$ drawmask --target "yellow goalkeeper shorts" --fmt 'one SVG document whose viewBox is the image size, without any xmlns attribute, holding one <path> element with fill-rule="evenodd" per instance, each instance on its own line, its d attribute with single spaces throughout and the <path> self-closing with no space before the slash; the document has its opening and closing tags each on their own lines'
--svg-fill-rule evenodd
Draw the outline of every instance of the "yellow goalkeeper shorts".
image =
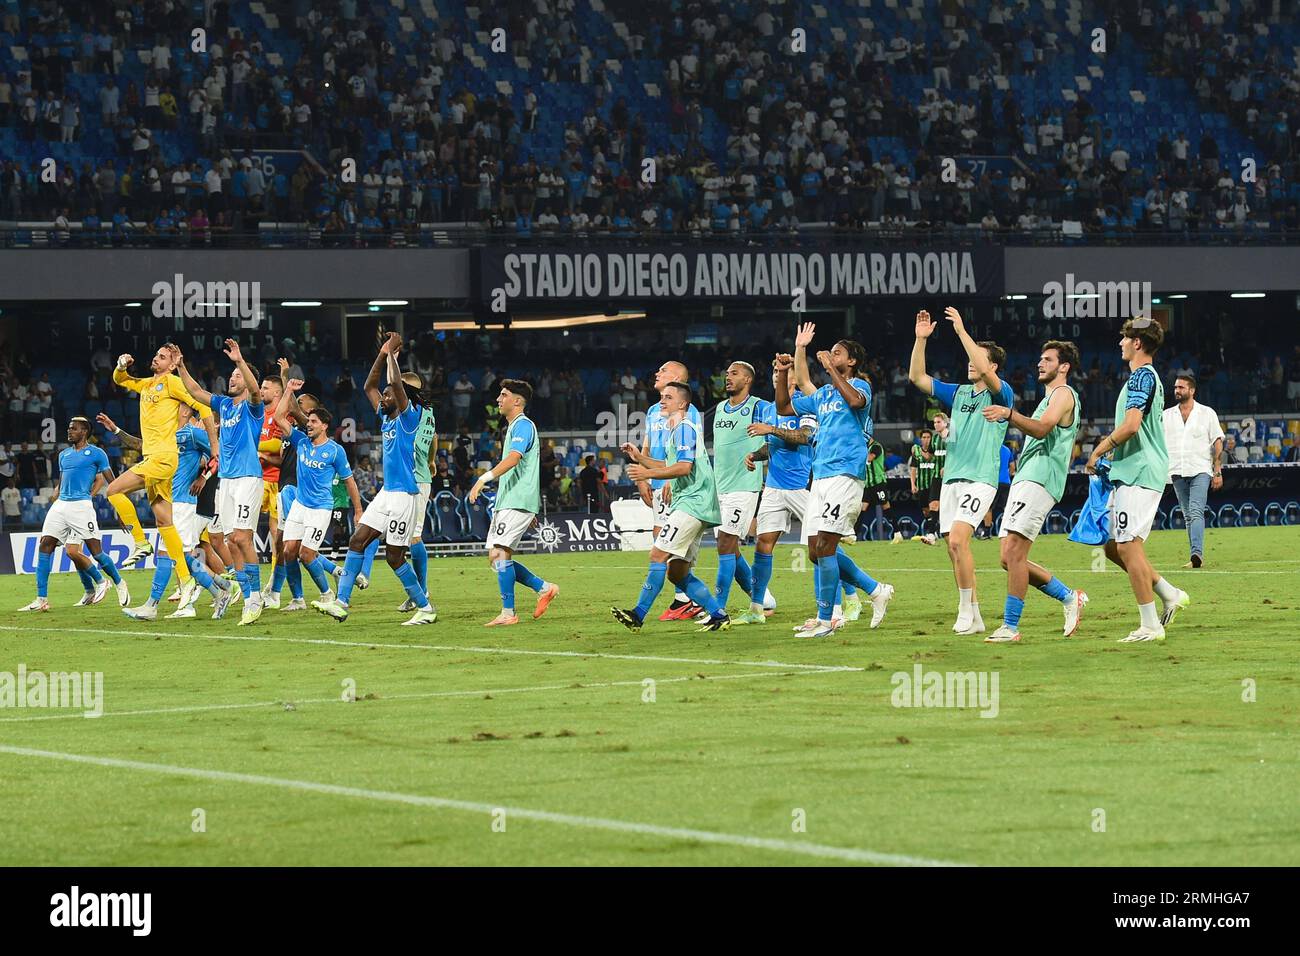
<svg viewBox="0 0 1300 956">
<path fill-rule="evenodd" d="M 278 482 L 263 481 L 263 495 L 260 510 L 268 514 L 272 520 L 279 520 L 279 489 Z"/>
<path fill-rule="evenodd" d="M 144 479 L 146 495 L 150 502 L 159 500 L 172 501 L 172 485 L 178 466 L 178 459 L 149 457 L 128 469 Z"/>
</svg>

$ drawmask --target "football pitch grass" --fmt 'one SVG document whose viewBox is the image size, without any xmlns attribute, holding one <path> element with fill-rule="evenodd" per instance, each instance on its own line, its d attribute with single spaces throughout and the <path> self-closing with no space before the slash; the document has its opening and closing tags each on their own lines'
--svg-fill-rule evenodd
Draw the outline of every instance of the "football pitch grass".
<svg viewBox="0 0 1300 956">
<path fill-rule="evenodd" d="M 103 715 L 92 720 L 71 709 L 0 709 L 0 773 L 5 783 L 0 865 L 778 865 L 815 863 L 1021 865 L 1295 865 L 1300 859 L 1296 652 L 1300 533 L 1291 527 L 1209 531 L 1206 569 L 1184 570 L 1186 535 L 1158 532 L 1148 544 L 1156 567 L 1193 597 L 1160 644 L 1117 644 L 1138 622 L 1126 576 L 1094 569 L 1094 550 L 1045 535 L 1031 555 L 1092 597 L 1077 637 L 1062 639 L 1060 605 L 1030 590 L 1019 645 L 990 645 L 951 633 L 957 597 L 942 547 L 859 542 L 849 549 L 861 567 L 897 588 L 886 622 L 873 632 L 864 617 L 828 640 L 797 640 L 790 629 L 811 611 L 811 573 L 794 571 L 796 547 L 778 547 L 772 590 L 781 606 L 767 624 L 702 635 L 691 624 L 650 622 L 636 635 L 613 622 L 608 607 L 634 605 L 646 571 L 644 552 L 520 556 L 562 592 L 541 621 L 530 620 L 533 592 L 519 588 L 520 626 L 483 629 L 499 607 L 495 576 L 483 558 L 430 560 L 430 585 L 440 618 L 435 626 L 400 628 L 402 591 L 381 560 L 345 625 L 313 613 L 266 612 L 255 626 L 210 620 L 203 597 L 196 620 L 129 621 L 112 598 L 93 608 L 71 608 L 81 591 L 75 575 L 53 577 L 50 614 L 0 615 L 0 672 L 103 672 Z M 998 679 L 997 708 L 894 707 L 894 674 L 973 672 Z M 995 542 L 975 542 L 982 612 L 990 631 L 999 624 L 1005 587 Z M 33 577 L 0 580 L 0 607 L 18 608 L 34 594 Z M 149 571 L 128 574 L 135 604 L 147 596 Z M 705 550 L 698 571 L 711 585 L 717 556 Z"/>
</svg>

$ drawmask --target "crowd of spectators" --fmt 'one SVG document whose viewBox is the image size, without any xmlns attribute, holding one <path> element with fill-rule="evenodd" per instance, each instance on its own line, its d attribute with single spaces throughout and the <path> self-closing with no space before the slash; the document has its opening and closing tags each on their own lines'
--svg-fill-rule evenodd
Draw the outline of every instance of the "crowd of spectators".
<svg viewBox="0 0 1300 956">
<path fill-rule="evenodd" d="M 984 13 L 947 0 L 938 3 L 939 31 L 891 35 L 863 25 L 841 42 L 792 52 L 790 28 L 800 22 L 796 4 L 693 0 L 668 6 L 609 0 L 604 17 L 627 28 L 603 38 L 633 61 L 662 64 L 660 117 L 645 117 L 631 107 L 619 73 L 582 57 L 583 29 L 574 0 L 511 0 L 401 39 L 420 54 L 414 63 L 400 56 L 382 21 L 352 0 L 294 7 L 272 35 L 232 27 L 226 2 L 211 5 L 207 50 L 191 53 L 185 4 L 145 2 L 139 19 L 127 7 L 67 1 L 20 5 L 5 20 L 27 34 L 28 68 L 0 75 L 0 134 L 31 143 L 87 144 L 81 162 L 63 162 L 54 182 L 45 182 L 37 162 L 0 162 L 0 211 L 9 218 L 54 220 L 65 239 L 76 222 L 129 243 L 134 230 L 201 237 L 266 221 L 309 221 L 329 235 L 388 235 L 427 222 L 481 222 L 517 236 L 752 233 L 830 222 L 840 229 L 967 226 L 992 234 L 1074 221 L 1102 235 L 1137 229 L 1177 232 L 1300 228 L 1295 117 L 1300 116 L 1300 77 L 1293 49 L 1257 33 L 1272 5 L 1240 4 L 1225 25 L 1212 23 L 1191 7 L 1098 3 L 1112 42 L 1108 67 L 1186 80 L 1190 103 L 1230 117 L 1251 148 L 1258 175 L 1249 182 L 1209 127 L 1147 136 L 1141 151 L 1082 89 L 1028 114 L 1005 78 L 1030 76 L 1086 41 L 1043 28 L 1022 4 L 995 0 Z M 505 27 L 514 54 L 535 63 L 540 82 L 505 94 L 465 55 L 477 32 Z M 289 172 L 266 170 L 253 149 L 307 147 L 330 170 L 354 159 L 356 176 L 324 176 L 309 162 Z M 566 113 L 546 86 L 582 84 L 588 104 Z M 70 75 L 103 76 L 95 103 L 79 102 Z M 1014 156 L 1011 164 L 961 164 L 945 176 L 943 156 Z M 87 130 L 107 132 L 115 148 L 90 147 Z M 122 68 L 129 56 L 148 62 L 142 80 Z M 558 142 L 543 142 L 539 129 L 558 128 Z M 302 56 L 285 59 L 290 42 Z"/>
</svg>

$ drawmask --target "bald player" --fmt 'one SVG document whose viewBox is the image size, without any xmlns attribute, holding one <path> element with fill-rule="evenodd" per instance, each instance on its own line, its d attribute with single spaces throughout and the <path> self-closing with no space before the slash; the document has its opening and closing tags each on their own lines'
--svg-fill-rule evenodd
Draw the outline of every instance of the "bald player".
<svg viewBox="0 0 1300 956">
<path fill-rule="evenodd" d="M 646 412 L 645 435 L 641 450 L 642 455 L 654 460 L 666 460 L 667 446 L 672 430 L 661 408 L 661 402 L 655 402 Z M 653 532 L 656 539 L 671 508 L 671 481 L 663 479 L 649 479 L 636 482 L 643 501 L 654 511 Z M 691 620 L 705 609 L 695 604 L 679 587 L 675 592 L 671 605 L 659 617 L 660 621 Z M 655 373 L 654 390 L 660 394 L 666 385 L 676 382 L 689 386 L 689 372 L 685 364 L 675 359 L 663 363 Z M 702 431 L 702 423 L 699 411 L 693 404 L 689 404 L 684 417 Z"/>
<path fill-rule="evenodd" d="M 715 529 L 719 564 L 715 587 L 716 599 L 725 612 L 733 580 L 737 581 L 751 600 L 751 607 L 735 623 L 764 623 L 764 594 L 753 595 L 752 571 L 740 551 L 740 542 L 747 536 L 756 514 L 763 483 L 763 469 L 747 467 L 746 457 L 764 446 L 764 437 L 749 435 L 749 426 L 762 421 L 776 408 L 772 403 L 758 398 L 750 393 L 756 376 L 753 366 L 742 360 L 728 365 L 724 379 L 726 399 L 715 406 L 712 417 L 714 460 L 713 465 L 721 522 Z"/>
</svg>

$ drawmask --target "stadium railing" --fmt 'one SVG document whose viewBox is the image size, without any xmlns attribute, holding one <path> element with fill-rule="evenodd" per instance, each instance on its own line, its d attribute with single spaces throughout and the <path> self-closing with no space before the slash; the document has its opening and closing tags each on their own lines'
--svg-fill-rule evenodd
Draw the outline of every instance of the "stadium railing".
<svg viewBox="0 0 1300 956">
<path fill-rule="evenodd" d="M 260 222 L 255 229 L 208 226 L 200 231 L 185 227 L 163 233 L 151 232 L 147 222 L 134 223 L 125 233 L 103 224 L 98 231 L 87 231 L 80 222 L 57 228 L 53 222 L 0 222 L 0 249 L 109 248 L 291 248 L 422 248 L 491 245 L 606 245 L 612 241 L 625 245 L 727 245 L 755 243 L 796 247 L 803 244 L 861 244 L 875 241 L 908 244 L 1039 246 L 1085 245 L 1120 246 L 1300 245 L 1300 231 L 1271 229 L 1178 231 L 1138 229 L 1115 232 L 1067 232 L 1058 224 L 1035 230 L 985 230 L 977 226 L 893 226 L 871 222 L 862 227 L 840 228 L 821 224 L 801 226 L 798 230 L 744 230 L 724 233 L 643 231 L 628 235 L 606 229 L 536 230 L 522 236 L 511 226 L 493 227 L 469 223 L 428 223 L 394 228 L 331 230 L 309 222 Z"/>
</svg>

